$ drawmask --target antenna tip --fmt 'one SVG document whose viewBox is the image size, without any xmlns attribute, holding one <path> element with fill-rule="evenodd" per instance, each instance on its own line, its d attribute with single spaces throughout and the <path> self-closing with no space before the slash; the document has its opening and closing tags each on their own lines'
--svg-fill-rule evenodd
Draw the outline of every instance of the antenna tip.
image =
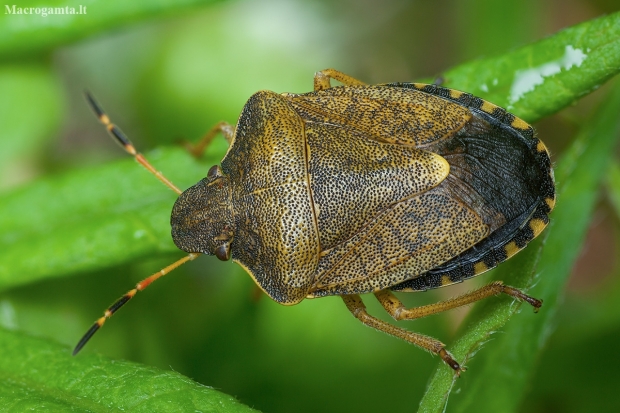
<svg viewBox="0 0 620 413">
<path fill-rule="evenodd" d="M 80 340 L 73 351 L 72 354 L 74 357 L 79 352 L 95 333 L 101 326 L 103 323 L 99 320 L 97 320 Z"/>
</svg>

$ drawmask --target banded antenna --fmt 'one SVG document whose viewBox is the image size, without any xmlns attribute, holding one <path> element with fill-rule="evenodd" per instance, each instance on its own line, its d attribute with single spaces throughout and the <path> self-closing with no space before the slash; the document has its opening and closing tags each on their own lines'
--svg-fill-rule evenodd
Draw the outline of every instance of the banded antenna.
<svg viewBox="0 0 620 413">
<path fill-rule="evenodd" d="M 106 320 L 110 317 L 136 295 L 136 293 L 143 290 L 147 287 L 154 281 L 167 274 L 181 265 L 198 257 L 201 254 L 195 253 L 189 253 L 188 255 L 173 263 L 138 283 L 135 287 L 122 296 L 113 304 L 105 310 L 103 316 L 96 320 L 92 326 L 80 340 L 73 351 L 73 355 L 77 354 L 97 331 L 102 327 Z M 144 167 L 158 179 L 178 195 L 183 192 L 163 175 L 152 166 L 143 155 L 136 150 L 133 144 L 115 124 L 111 122 L 108 116 L 89 92 L 85 92 L 86 99 L 99 120 L 106 128 L 108 132 L 124 149 L 128 153 L 134 157 L 138 163 Z"/>
</svg>

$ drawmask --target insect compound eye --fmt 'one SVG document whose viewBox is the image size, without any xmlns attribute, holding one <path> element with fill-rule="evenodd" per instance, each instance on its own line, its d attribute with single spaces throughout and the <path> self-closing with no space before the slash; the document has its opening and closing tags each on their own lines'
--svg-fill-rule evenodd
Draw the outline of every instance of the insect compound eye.
<svg viewBox="0 0 620 413">
<path fill-rule="evenodd" d="M 219 177 L 223 176 L 222 175 L 219 165 L 213 165 L 209 170 L 207 174 L 207 178 L 212 181 Z"/>
<path fill-rule="evenodd" d="M 230 245 L 228 242 L 217 247 L 215 251 L 215 255 L 219 260 L 224 261 L 228 261 L 230 258 Z"/>
</svg>

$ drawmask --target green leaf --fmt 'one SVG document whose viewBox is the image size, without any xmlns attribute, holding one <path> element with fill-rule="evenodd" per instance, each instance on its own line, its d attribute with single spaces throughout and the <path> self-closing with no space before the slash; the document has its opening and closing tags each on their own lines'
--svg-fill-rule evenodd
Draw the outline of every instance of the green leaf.
<svg viewBox="0 0 620 413">
<path fill-rule="evenodd" d="M 620 11 L 610 15 L 582 23 L 559 32 L 552 36 L 500 56 L 473 61 L 445 72 L 444 77 L 446 83 L 449 87 L 465 91 L 484 98 L 504 108 L 529 122 L 534 122 L 571 104 L 581 97 L 597 88 L 620 70 Z"/>
<path fill-rule="evenodd" d="M 175 196 L 129 159 L 100 167 L 75 171 L 45 179 L 3 195 L 0 205 L 0 288 L 6 289 L 39 280 L 130 263 L 146 256 L 181 255 L 170 240 L 168 220 Z M 603 82 L 618 71 L 617 14 L 574 27 L 550 38 L 500 57 L 467 64 L 446 73 L 447 85 L 472 92 L 500 104 L 511 106 L 516 114 L 530 121 L 559 110 Z M 181 188 L 186 188 L 204 176 L 209 166 L 219 161 L 214 157 L 203 163 L 196 162 L 180 149 L 166 148 L 145 154 L 153 164 Z M 545 259 L 539 257 L 541 238 L 518 257 L 501 266 L 502 273 L 510 273 L 506 279 L 516 286 L 530 285 L 535 261 Z M 478 337 L 487 337 L 490 331 L 495 331 L 516 308 L 503 299 L 475 310 L 473 320 L 477 314 L 497 314 L 488 324 L 479 324 Z M 18 36 L 19 46 L 8 36 L 0 36 L 8 43 L 6 54 L 17 54 L 18 47 L 26 53 L 49 48 L 53 46 L 40 34 Z M 511 95 L 512 86 L 527 69 L 537 69 L 543 83 L 533 85 L 532 91 Z M 433 407 L 441 406 L 452 384 L 450 376 L 448 382 L 435 381 L 427 396 L 439 396 Z M 546 301 L 541 314 L 535 315 L 526 310 L 517 318 L 545 320 L 544 312 L 553 306 L 553 301 Z M 470 364 L 471 372 L 465 373 L 457 385 L 461 385 L 474 376 L 477 363 L 483 358 L 476 358 Z M 570 58 L 578 49 L 587 56 L 571 66 Z M 546 64 L 560 65 L 559 72 L 551 75 L 544 69 Z M 101 140 L 103 133 L 93 119 L 92 130 Z M 248 317 L 247 332 L 257 328 L 253 318 Z M 77 37 L 85 35 L 96 26 L 75 31 Z M 270 364 L 270 378 L 278 374 L 279 366 Z M 106 362 L 88 359 L 95 370 Z M 55 42 L 64 42 L 64 37 L 48 33 Z M 164 314 L 174 308 L 170 306 L 160 309 Z M 532 335 L 530 341 L 534 342 L 542 335 Z M 14 356 L 23 362 L 28 355 Z M 36 372 L 30 368 L 29 374 L 36 378 Z M 249 342 L 253 335 L 243 336 Z M 218 347 L 219 354 L 227 349 Z M 537 289 L 543 286 L 541 277 Z M 553 220 L 561 213 L 556 210 Z M 242 381 L 235 376 L 231 381 Z M 293 362 L 300 358 L 294 354 Z M 515 390 L 522 392 L 523 385 Z"/>
<path fill-rule="evenodd" d="M 130 158 L 100 167 L 41 180 L 3 196 L 0 217 L 0 289 L 49 277 L 60 276 L 122 263 L 147 255 L 178 251 L 170 237 L 169 217 L 176 196 Z M 166 171 L 169 178 L 183 189 L 206 175 L 207 165 L 189 160 L 187 152 L 181 149 L 168 148 L 147 154 L 157 169 Z M 105 132 L 93 120 L 93 128 L 101 134 Z M 211 164 L 218 161 L 211 159 Z"/>
<path fill-rule="evenodd" d="M 39 159 L 46 148 L 46 142 L 55 137 L 64 115 L 64 108 L 65 104 L 61 89 L 51 70 L 40 65 L 25 64 L 0 66 L 0 125 L 2 125 L 3 139 L 0 139 L 0 190 L 16 185 L 35 174 L 37 169 L 35 160 Z"/>
<path fill-rule="evenodd" d="M 50 70 L 44 67 L 35 65 L 6 65 L 0 67 L 0 94 L 3 98 L 0 102 L 0 124 L 3 128 L 3 133 L 8 139 L 0 139 L 0 164 L 4 168 L 6 164 L 15 159 L 42 151 L 44 139 L 52 137 L 59 126 L 64 114 L 63 108 L 64 104 L 62 92 L 56 79 Z"/>
<path fill-rule="evenodd" d="M 27 0 L 12 4 L 5 4 L 0 15 L 0 58 L 28 55 L 52 49 L 63 44 L 106 30 L 136 22 L 148 18 L 166 15 L 206 4 L 212 3 L 216 0 L 162 0 L 158 1 L 142 0 L 128 2 L 121 0 L 95 1 L 73 0 L 49 0 L 43 3 L 36 0 Z M 48 11 L 51 9 L 62 9 L 61 13 Z"/>
<path fill-rule="evenodd" d="M 113 361 L 97 355 L 71 356 L 69 349 L 54 343 L 0 328 L 0 412 L 42 411 L 73 412 L 100 412 L 121 411 L 144 412 L 249 412 L 256 411 L 239 403 L 232 397 L 194 382 L 178 373 L 142 366 L 132 362 Z"/>
<path fill-rule="evenodd" d="M 521 288 L 533 286 L 528 293 L 545 301 L 540 313 L 535 315 L 526 310 L 507 324 L 508 319 L 522 307 L 507 299 L 483 302 L 478 305 L 467 320 L 465 331 L 451 349 L 457 360 L 470 360 L 486 341 L 493 342 L 469 363 L 470 370 L 457 381 L 451 371 L 444 366 L 438 368 L 420 405 L 420 412 L 464 411 L 491 412 L 510 412 L 516 410 L 525 391 L 539 352 L 551 333 L 560 295 L 583 241 L 600 186 L 612 156 L 614 146 L 620 136 L 620 88 L 616 87 L 609 99 L 600 109 L 593 120 L 584 129 L 557 166 L 556 171 L 558 208 L 551 214 L 550 228 L 546 232 L 546 242 L 542 239 L 537 240 L 523 252 L 494 272 L 493 278 L 502 279 Z M 505 324 L 501 334 L 494 334 Z M 544 255 L 540 253 L 544 241 Z"/>
</svg>

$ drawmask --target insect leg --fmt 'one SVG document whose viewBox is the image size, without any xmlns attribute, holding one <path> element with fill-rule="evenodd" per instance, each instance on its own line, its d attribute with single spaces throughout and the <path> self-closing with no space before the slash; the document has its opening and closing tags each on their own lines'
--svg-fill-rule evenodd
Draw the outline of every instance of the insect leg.
<svg viewBox="0 0 620 413">
<path fill-rule="evenodd" d="M 504 285 L 501 281 L 497 281 L 470 292 L 448 300 L 424 306 L 407 309 L 398 298 L 397 298 L 389 291 L 385 290 L 375 293 L 376 297 L 388 313 L 396 320 L 410 320 L 424 317 L 473 303 L 488 297 L 503 293 L 511 296 L 521 301 L 525 301 L 534 307 L 536 313 L 541 306 L 542 301 L 529 296 L 525 294 L 516 288 Z"/>
<path fill-rule="evenodd" d="M 352 77 L 334 69 L 326 69 L 315 73 L 314 78 L 314 90 L 317 91 L 326 89 L 331 88 L 330 78 L 336 80 L 347 86 L 362 86 L 366 84 Z"/>
<path fill-rule="evenodd" d="M 205 150 L 210 144 L 218 133 L 222 133 L 227 142 L 231 145 L 235 130 L 233 126 L 223 121 L 218 123 L 214 126 L 196 143 L 192 143 L 188 141 L 183 141 L 184 146 L 194 157 L 199 158 L 203 155 Z"/>
<path fill-rule="evenodd" d="M 138 283 L 135 288 L 126 293 L 107 309 L 104 313 L 104 315 L 97 320 L 80 340 L 76 346 L 72 354 L 75 355 L 79 352 L 95 333 L 104 325 L 105 321 L 109 318 L 131 299 L 135 296 L 138 291 L 141 291 L 148 287 L 152 282 L 167 274 L 181 265 L 198 257 L 201 254 L 195 253 L 191 253 Z"/>
<path fill-rule="evenodd" d="M 124 149 L 128 153 L 134 157 L 138 163 L 139 163 L 155 176 L 163 183 L 179 195 L 183 192 L 170 181 L 160 172 L 155 169 L 146 159 L 143 155 L 136 150 L 133 144 L 115 124 L 111 122 L 108 116 L 94 98 L 89 92 L 85 92 L 86 99 L 99 120 L 106 128 L 108 132 Z"/>
<path fill-rule="evenodd" d="M 365 325 L 384 332 L 395 337 L 402 339 L 423 349 L 439 355 L 443 360 L 449 366 L 459 375 L 461 371 L 466 370 L 457 363 L 451 354 L 445 349 L 445 345 L 439 341 L 433 338 L 397 327 L 371 316 L 367 313 L 366 308 L 359 295 L 344 295 L 342 297 L 347 307 L 351 313 Z"/>
</svg>

